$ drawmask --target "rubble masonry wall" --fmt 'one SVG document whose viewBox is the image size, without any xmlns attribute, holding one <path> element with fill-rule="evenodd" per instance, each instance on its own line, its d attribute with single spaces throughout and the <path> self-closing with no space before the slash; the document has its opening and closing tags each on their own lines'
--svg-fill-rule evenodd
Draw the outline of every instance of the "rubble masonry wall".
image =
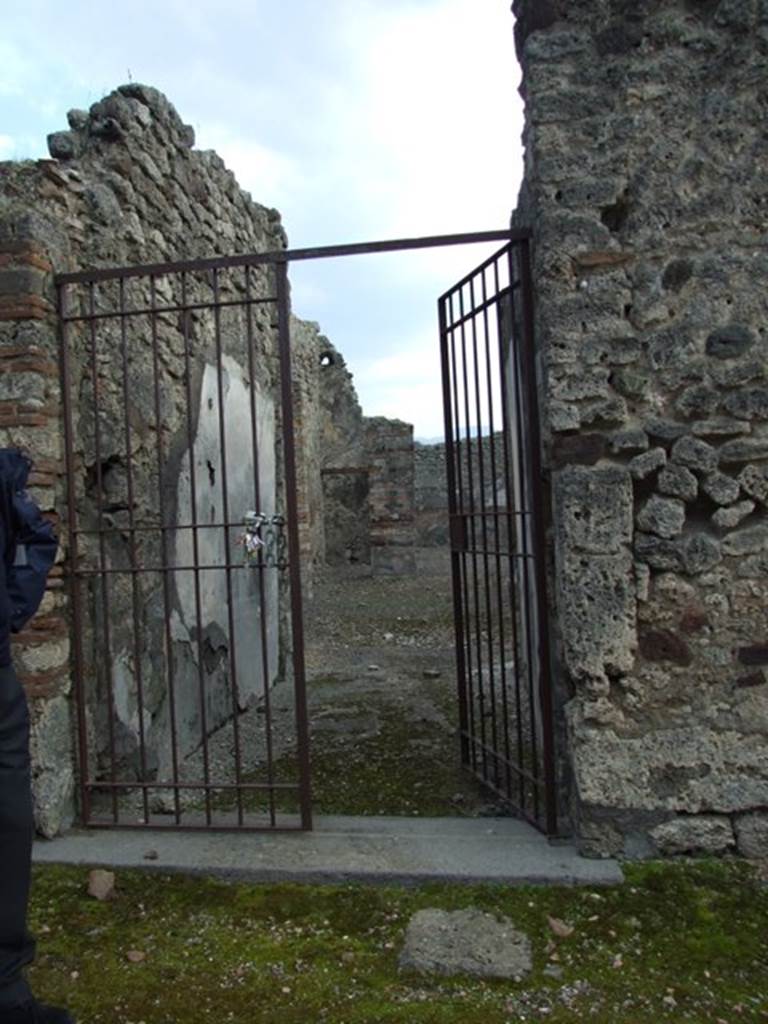
<svg viewBox="0 0 768 1024">
<path fill-rule="evenodd" d="M 768 71 L 768 0 L 516 0 L 516 35 L 526 107 L 525 178 L 514 222 L 533 228 L 537 331 L 545 426 L 545 463 L 552 491 L 553 598 L 560 695 L 567 732 L 561 767 L 571 782 L 571 813 L 584 850 L 593 853 L 765 852 L 768 847 L 768 352 L 768 138 L 765 129 Z"/>
</svg>

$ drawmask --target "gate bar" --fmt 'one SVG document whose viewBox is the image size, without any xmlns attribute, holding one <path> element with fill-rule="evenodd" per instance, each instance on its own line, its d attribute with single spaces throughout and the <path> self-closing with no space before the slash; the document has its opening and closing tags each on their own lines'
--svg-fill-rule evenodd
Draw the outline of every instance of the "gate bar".
<svg viewBox="0 0 768 1024">
<path fill-rule="evenodd" d="M 281 411 L 283 419 L 282 423 L 286 511 L 290 571 L 289 575 L 291 598 L 291 635 L 293 651 L 294 687 L 296 702 L 296 731 L 297 735 L 301 823 L 304 830 L 312 830 L 312 817 L 308 716 L 307 709 L 304 646 L 300 548 L 299 544 L 293 403 L 293 381 L 291 369 L 290 306 L 287 260 L 281 260 L 275 263 L 276 288 L 278 299 L 278 336 L 282 398 Z"/>
<path fill-rule="evenodd" d="M 550 838 L 558 835 L 558 812 L 555 780 L 556 763 L 551 682 L 553 678 L 550 651 L 550 631 L 548 602 L 542 456 L 534 326 L 534 304 L 530 244 L 527 240 L 520 247 L 521 273 L 523 304 L 522 339 L 525 355 L 523 371 L 523 384 L 527 393 L 527 402 L 530 456 L 529 468 L 531 489 L 531 524 L 534 553 L 533 569 L 536 580 L 536 592 L 539 648 L 539 665 L 538 694 L 540 699 L 544 769 L 544 785 L 546 829 Z"/>
<path fill-rule="evenodd" d="M 97 269 L 62 274 L 55 277 L 57 284 L 92 282 L 121 278 L 205 270 L 214 270 L 242 266 L 338 257 L 500 241 L 523 241 L 532 237 L 529 229 L 507 229 L 499 230 L 347 244 L 343 245 L 282 250 L 228 257 L 222 257 L 141 265 L 119 268 Z"/>
</svg>

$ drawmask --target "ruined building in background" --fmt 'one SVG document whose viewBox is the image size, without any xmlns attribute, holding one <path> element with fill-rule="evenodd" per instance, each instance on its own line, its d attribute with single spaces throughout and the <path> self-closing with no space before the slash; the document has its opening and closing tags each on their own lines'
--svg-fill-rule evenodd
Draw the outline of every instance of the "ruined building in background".
<svg viewBox="0 0 768 1024">
<path fill-rule="evenodd" d="M 553 603 L 561 720 L 561 783 L 583 848 L 600 854 L 739 850 L 754 853 L 768 849 L 768 380 L 768 138 L 764 127 L 768 73 L 768 5 L 762 0 L 637 0 L 515 0 L 516 34 L 526 108 L 525 180 L 514 222 L 533 228 L 536 329 L 545 435 L 545 461 L 552 494 Z"/>
</svg>

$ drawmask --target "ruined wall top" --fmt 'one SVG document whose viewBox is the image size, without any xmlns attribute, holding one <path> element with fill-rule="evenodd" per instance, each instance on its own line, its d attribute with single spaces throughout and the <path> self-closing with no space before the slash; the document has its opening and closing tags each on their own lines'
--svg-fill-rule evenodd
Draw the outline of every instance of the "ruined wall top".
<svg viewBox="0 0 768 1024">
<path fill-rule="evenodd" d="M 532 33 L 548 29 L 560 23 L 562 27 L 597 30 L 595 43 L 598 56 L 621 55 L 640 47 L 647 32 L 646 21 L 655 15 L 657 33 L 665 11 L 689 16 L 693 25 L 731 30 L 738 34 L 749 32 L 754 27 L 757 16 L 764 17 L 768 9 L 765 0 L 514 0 L 512 8 L 516 18 L 515 39 L 519 59 L 524 61 L 526 41 Z"/>
<path fill-rule="evenodd" d="M 49 152 L 54 159 L 68 160 L 82 156 L 90 151 L 98 152 L 101 144 L 121 142 L 130 150 L 138 146 L 153 149 L 158 143 L 173 147 L 193 148 L 195 140 L 193 127 L 183 123 L 173 105 L 157 89 L 137 83 L 131 83 L 120 87 L 90 107 L 89 111 L 74 109 L 69 111 L 67 117 L 70 130 L 52 133 L 48 138 Z"/>
<path fill-rule="evenodd" d="M 0 218 L 4 223 L 4 232 L 43 246 L 59 271 L 280 249 L 288 245 L 277 211 L 255 203 L 215 152 L 194 150 L 194 133 L 163 94 L 153 88 L 135 83 L 120 86 L 87 110 L 71 110 L 68 115 L 69 128 L 47 137 L 51 160 L 0 163 Z"/>
</svg>

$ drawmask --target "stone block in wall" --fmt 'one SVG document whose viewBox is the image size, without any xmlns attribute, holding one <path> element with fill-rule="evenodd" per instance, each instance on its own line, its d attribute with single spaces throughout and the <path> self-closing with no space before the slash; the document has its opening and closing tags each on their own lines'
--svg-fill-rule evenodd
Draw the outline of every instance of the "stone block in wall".
<svg viewBox="0 0 768 1024">
<path fill-rule="evenodd" d="M 559 618 L 564 640 L 566 665 L 573 680 L 600 683 L 609 675 L 632 671 L 637 643 L 635 618 L 636 590 L 631 552 L 626 551 L 613 555 L 567 555 L 558 561 Z"/>
<path fill-rule="evenodd" d="M 735 820 L 735 831 L 738 850 L 744 856 L 754 858 L 768 858 L 768 811 L 759 811 L 754 813 L 737 816 Z"/>
<path fill-rule="evenodd" d="M 616 812 L 664 810 L 684 814 L 716 813 L 727 814 L 749 811 L 756 806 L 762 806 L 768 793 L 768 750 L 760 734 L 743 735 L 734 729 L 715 733 L 706 722 L 651 730 L 642 735 L 621 735 L 613 729 L 585 727 L 581 709 L 574 703 L 570 713 L 576 784 L 585 815 L 591 806 L 604 814 L 607 808 L 614 808 Z"/>
<path fill-rule="evenodd" d="M 558 472 L 554 475 L 554 496 L 559 545 L 565 548 L 601 555 L 618 552 L 631 542 L 632 534 L 633 497 L 630 475 L 625 469 L 617 467 L 590 468 L 574 466 Z"/>
<path fill-rule="evenodd" d="M 710 815 L 692 815 L 675 818 L 658 826 L 650 831 L 650 835 L 661 854 L 669 855 L 682 854 L 724 854 L 735 846 L 734 830 L 729 817 Z"/>
<path fill-rule="evenodd" d="M 631 550 L 633 504 L 631 479 L 627 470 L 616 467 L 595 468 L 571 467 L 553 474 L 554 515 L 556 534 L 556 582 L 566 665 L 574 680 L 592 679 L 592 685 L 604 688 L 607 674 L 631 671 L 636 645 L 635 612 L 636 597 Z"/>
<path fill-rule="evenodd" d="M 47 838 L 51 838 L 72 821 L 74 814 L 74 778 L 70 703 L 66 697 L 58 696 L 43 702 L 37 702 L 33 712 L 31 735 L 31 747 L 33 762 L 33 793 L 36 825 L 39 832 Z"/>
</svg>

